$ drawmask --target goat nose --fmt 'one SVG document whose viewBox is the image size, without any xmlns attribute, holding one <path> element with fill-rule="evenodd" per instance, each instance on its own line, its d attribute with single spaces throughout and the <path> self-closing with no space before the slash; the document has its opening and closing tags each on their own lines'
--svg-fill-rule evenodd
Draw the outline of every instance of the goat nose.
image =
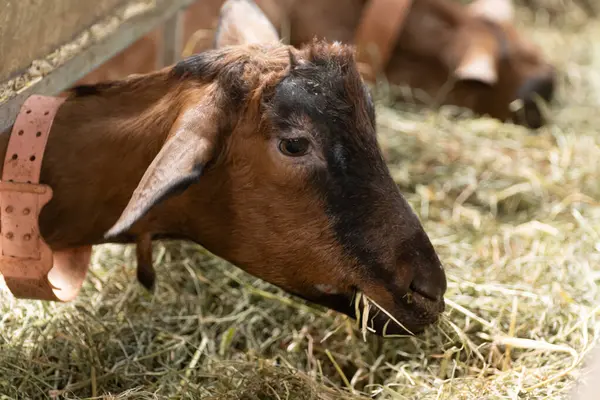
<svg viewBox="0 0 600 400">
<path fill-rule="evenodd" d="M 555 73 L 552 68 L 549 72 L 543 75 L 530 78 L 519 88 L 517 96 L 523 103 L 522 109 L 516 112 L 517 116 L 517 122 L 525 125 L 533 129 L 537 129 L 545 124 L 544 117 L 536 101 L 538 96 L 546 102 L 550 102 L 553 98 L 555 89 Z"/>
<path fill-rule="evenodd" d="M 438 301 L 442 300 L 447 288 L 447 282 L 445 273 L 441 264 L 438 264 L 425 271 L 418 270 L 410 285 L 410 289 L 419 294 L 431 300 Z"/>
</svg>

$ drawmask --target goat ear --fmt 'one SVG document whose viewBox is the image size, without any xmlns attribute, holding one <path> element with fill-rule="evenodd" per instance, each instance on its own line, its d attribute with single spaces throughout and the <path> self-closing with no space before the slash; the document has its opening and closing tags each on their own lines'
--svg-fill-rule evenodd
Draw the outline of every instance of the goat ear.
<svg viewBox="0 0 600 400">
<path fill-rule="evenodd" d="M 472 47 L 466 52 L 461 61 L 455 70 L 454 75 L 460 80 L 464 80 L 477 81 L 491 86 L 498 82 L 496 59 L 492 53 L 476 47 Z"/>
<path fill-rule="evenodd" d="M 468 8 L 471 14 L 497 23 L 507 23 L 512 22 L 514 15 L 514 8 L 512 0 L 475 0 L 473 3 L 469 4 Z"/>
<path fill-rule="evenodd" d="M 218 127 L 217 109 L 205 103 L 198 106 L 189 108 L 180 114 L 171 130 L 169 137 L 163 147 L 145 172 L 126 207 L 117 221 L 109 231 L 105 234 L 105 238 L 115 237 L 129 230 L 133 224 L 147 214 L 151 209 L 164 200 L 174 195 L 182 192 L 199 179 L 206 164 L 212 158 L 217 137 Z"/>
<path fill-rule="evenodd" d="M 215 36 L 215 48 L 231 45 L 275 42 L 279 41 L 279 36 L 276 29 L 257 5 L 251 0 L 227 0 L 221 8 L 218 25 Z"/>
</svg>

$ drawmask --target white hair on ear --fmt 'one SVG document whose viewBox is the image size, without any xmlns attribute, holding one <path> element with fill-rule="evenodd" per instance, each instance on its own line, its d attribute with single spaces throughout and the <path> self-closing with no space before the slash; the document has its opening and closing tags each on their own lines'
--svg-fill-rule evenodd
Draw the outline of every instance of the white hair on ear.
<svg viewBox="0 0 600 400">
<path fill-rule="evenodd" d="M 229 45 L 248 44 L 257 44 L 275 42 L 279 41 L 279 36 L 275 28 L 259 7 L 255 4 L 253 0 L 227 0 L 223 5 L 220 12 L 220 17 L 215 38 L 215 47 L 218 48 Z"/>
<path fill-rule="evenodd" d="M 504 23 L 511 22 L 514 17 L 514 8 L 512 0 L 476 0 L 468 6 L 470 12 L 475 15 L 497 23 Z"/>
<path fill-rule="evenodd" d="M 476 48 L 468 52 L 456 69 L 454 73 L 459 80 L 472 80 L 481 82 L 490 85 L 494 84 L 498 81 L 496 66 L 496 61 L 492 54 Z"/>
</svg>

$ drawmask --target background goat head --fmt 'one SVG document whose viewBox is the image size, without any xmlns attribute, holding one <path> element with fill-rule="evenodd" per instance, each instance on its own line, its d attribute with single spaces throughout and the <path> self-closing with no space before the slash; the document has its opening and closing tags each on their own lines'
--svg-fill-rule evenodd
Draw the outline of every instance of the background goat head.
<svg viewBox="0 0 600 400">
<path fill-rule="evenodd" d="M 44 161 L 41 180 L 54 188 L 54 197 L 40 216 L 42 234 L 52 249 L 106 242 L 129 242 L 144 237 L 189 239 L 256 276 L 304 298 L 354 317 L 353 296 L 361 291 L 403 325 L 393 324 L 385 313 L 373 307 L 368 324 L 376 333 L 418 332 L 435 321 L 444 308 L 445 273 L 430 240 L 389 173 L 376 138 L 374 104 L 357 68 L 352 47 L 338 43 L 314 42 L 299 50 L 279 43 L 276 32 L 253 1 L 229 0 L 224 6 L 217 37 L 220 48 L 203 52 L 162 70 L 117 81 L 76 87 L 56 115 Z"/>
<path fill-rule="evenodd" d="M 476 0 L 467 6 L 461 4 L 456 0 L 419 0 L 413 2 L 392 56 L 385 70 L 385 76 L 390 83 L 409 86 L 424 91 L 428 97 L 415 96 L 433 106 L 448 104 L 469 108 L 479 114 L 486 114 L 504 121 L 509 120 L 537 129 L 545 123 L 543 115 L 537 104 L 537 100 L 551 101 L 554 93 L 555 79 L 554 68 L 545 61 L 539 49 L 515 29 L 512 22 L 514 12 L 511 0 Z M 256 0 L 259 5 L 278 31 L 287 31 L 291 45 L 298 46 L 311 42 L 314 37 L 352 44 L 366 0 Z M 132 73 L 148 72 L 154 69 L 157 52 L 160 47 L 160 31 L 156 31 L 139 40 L 131 47 L 86 77 L 82 82 L 93 82 L 105 79 L 122 77 Z M 211 47 L 213 43 L 213 32 L 223 0 L 201 0 L 185 11 L 185 40 L 195 34 L 205 37 L 189 49 L 198 52 Z"/>
</svg>

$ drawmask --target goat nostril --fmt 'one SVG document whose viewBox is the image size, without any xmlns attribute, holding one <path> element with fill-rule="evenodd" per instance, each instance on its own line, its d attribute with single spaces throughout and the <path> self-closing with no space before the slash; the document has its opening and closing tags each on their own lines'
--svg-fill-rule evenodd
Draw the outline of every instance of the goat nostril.
<svg viewBox="0 0 600 400">
<path fill-rule="evenodd" d="M 435 288 L 434 285 L 416 286 L 413 281 L 409 287 L 412 291 L 417 293 L 431 300 L 437 301 L 440 299 L 441 295 L 440 296 L 441 291 Z"/>
<path fill-rule="evenodd" d="M 527 126 L 532 129 L 537 129 L 543 126 L 546 122 L 542 111 L 539 106 L 538 102 L 539 98 L 548 103 L 552 101 L 554 95 L 555 85 L 555 81 L 554 74 L 549 74 L 544 76 L 532 78 L 526 81 L 519 89 L 517 98 L 522 101 L 522 108 L 513 111 L 513 115 L 516 119 L 516 122 Z"/>
<path fill-rule="evenodd" d="M 442 298 L 446 290 L 446 282 L 445 275 L 443 275 L 443 279 L 439 280 L 432 276 L 424 277 L 422 278 L 418 277 L 413 280 L 409 287 L 413 291 L 431 300 L 436 301 L 440 301 Z"/>
<path fill-rule="evenodd" d="M 541 97 L 544 101 L 549 102 L 551 101 L 554 95 L 555 87 L 555 78 L 553 73 L 545 76 L 536 77 L 528 79 L 519 89 L 518 98 L 526 101 L 532 99 L 537 96 Z"/>
</svg>

